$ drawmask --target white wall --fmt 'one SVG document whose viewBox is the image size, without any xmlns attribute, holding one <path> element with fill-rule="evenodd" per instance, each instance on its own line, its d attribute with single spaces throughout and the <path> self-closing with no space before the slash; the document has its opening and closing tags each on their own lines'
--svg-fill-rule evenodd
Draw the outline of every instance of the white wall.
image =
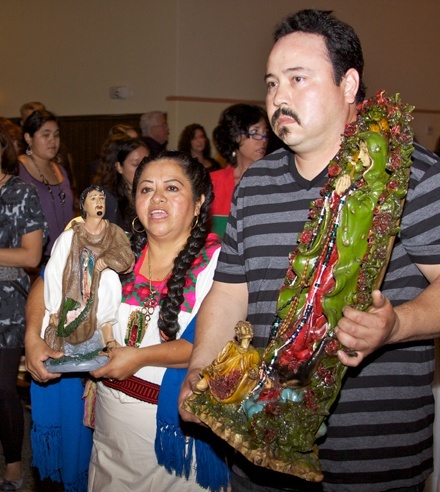
<svg viewBox="0 0 440 492">
<path fill-rule="evenodd" d="M 17 116 L 21 103 L 31 100 L 41 100 L 51 109 L 61 115 L 138 113 L 153 109 L 165 109 L 165 97 L 177 90 L 175 77 L 177 34 L 176 0 L 142 0 L 38 0 L 1 0 L 0 5 L 0 67 L 2 74 L 0 84 L 0 115 Z M 109 87 L 127 85 L 133 92 L 133 96 L 125 100 L 109 99 Z"/>
<path fill-rule="evenodd" d="M 438 87 L 440 68 L 438 63 L 440 4 L 437 0 L 371 0 L 364 2 L 344 0 L 152 0 L 47 0 L 0 0 L 0 29 L 0 114 L 9 117 L 18 116 L 18 108 L 25 101 L 40 100 L 60 115 L 137 113 L 155 109 L 168 110 L 166 96 L 186 96 L 243 100 L 263 100 L 265 62 L 272 43 L 271 37 L 274 25 L 287 13 L 306 7 L 333 9 L 336 15 L 354 26 L 363 43 L 366 62 L 366 81 L 370 95 L 383 87 L 389 93 L 400 92 L 403 99 L 421 110 L 438 111 L 429 115 L 429 125 L 422 122 L 417 130 L 417 138 L 431 149 L 440 131 L 440 98 Z M 112 100 L 109 96 L 109 87 L 126 84 L 134 94 L 126 100 Z M 181 128 L 172 128 L 171 143 L 176 139 Z M 432 135 L 426 134 L 431 125 Z"/>
</svg>

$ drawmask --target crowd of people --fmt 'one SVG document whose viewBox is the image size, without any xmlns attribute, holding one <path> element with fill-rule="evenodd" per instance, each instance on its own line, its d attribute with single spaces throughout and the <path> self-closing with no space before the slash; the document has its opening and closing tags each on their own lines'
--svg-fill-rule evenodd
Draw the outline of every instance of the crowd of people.
<svg viewBox="0 0 440 492">
<path fill-rule="evenodd" d="M 145 476 L 150 476 L 152 491 L 169 476 L 167 488 L 172 488 L 173 476 L 184 475 L 193 489 L 227 487 L 229 472 L 226 462 L 213 451 L 206 434 L 198 429 L 188 452 L 187 435 L 180 432 L 177 399 L 192 344 L 197 310 L 210 287 L 220 246 L 218 237 L 212 227 L 214 187 L 209 173 L 221 170 L 221 165 L 211 155 L 211 145 L 203 126 L 191 123 L 181 132 L 178 151 L 166 151 L 169 132 L 165 112 L 154 111 L 140 117 L 140 133 L 133 126 L 118 124 L 110 128 L 98 161 L 91 164 L 93 188 L 106 195 L 102 218 L 118 226 L 131 237 L 138 261 L 133 278 L 122 285 L 137 292 L 143 289 L 142 278 L 148 279 L 150 290 L 147 297 L 159 292 L 156 308 L 169 305 L 171 319 L 183 301 L 185 307 L 174 323 L 179 340 L 176 344 L 177 364 L 169 357 L 172 344 L 162 344 L 167 338 L 158 337 L 158 329 L 147 331 L 152 337 L 140 338 L 139 348 L 151 346 L 163 348 L 166 363 L 156 358 L 156 365 L 145 361 L 138 367 L 155 367 L 152 372 L 134 371 L 126 380 L 144 381 L 154 386 L 156 394 L 153 399 L 143 400 L 142 394 L 124 393 L 124 388 L 108 389 L 110 379 L 121 383 L 122 374 L 112 379 L 98 371 L 92 375 L 106 383 L 86 387 L 97 401 L 94 446 L 99 449 L 98 436 L 104 436 L 112 425 L 98 403 L 108 395 L 122 394 L 119 398 L 142 402 L 141 406 L 131 405 L 127 408 L 143 413 L 147 409 L 151 417 L 145 420 L 144 435 L 140 436 L 139 449 L 150 443 L 150 450 L 138 457 L 141 461 L 155 455 L 155 439 L 162 444 L 157 459 L 163 465 L 145 469 L 139 480 L 139 490 L 145 490 Z M 9 145 L 7 153 L 16 156 L 19 177 L 34 189 L 46 222 L 41 256 L 36 264 L 24 264 L 35 285 L 29 295 L 29 279 L 24 272 L 25 288 L 21 290 L 22 299 L 20 327 L 15 341 L 17 352 L 22 357 L 24 333 L 24 303 L 28 298 L 26 348 L 27 366 L 34 379 L 30 388 L 33 426 L 31 436 L 33 462 L 42 477 L 63 483 L 65 490 L 86 490 L 92 446 L 92 430 L 83 424 L 83 407 L 84 381 L 81 373 L 61 376 L 40 366 L 48 358 L 56 360 L 64 355 L 59 346 L 47 340 L 54 338 L 41 331 L 43 314 L 52 312 L 55 298 L 58 311 L 62 295 L 79 285 L 67 279 L 78 268 L 70 267 L 67 273 L 58 271 L 67 261 L 66 243 L 72 244 L 71 231 L 89 230 L 78 218 L 77 201 L 70 172 L 70 163 L 60 157 L 61 140 L 58 118 L 40 102 L 29 102 L 20 107 L 21 127 L 3 117 L 1 124 Z M 148 212 L 158 215 L 148 226 L 147 210 L 137 211 L 135 176 L 145 167 L 156 169 L 152 181 L 163 180 L 164 162 L 169 162 L 171 184 L 162 184 L 163 192 L 168 194 L 164 201 L 175 206 Z M 245 115 L 253 123 L 266 117 L 264 109 L 242 103 L 239 118 L 246 120 L 225 137 L 219 135 L 216 147 L 227 146 L 234 138 L 239 156 L 241 147 L 254 140 Z M 113 477 L 106 478 L 101 460 L 105 453 L 94 451 L 91 463 L 97 462 L 89 481 L 94 490 L 117 490 Z M 9 426 L 22 429 L 15 435 L 14 446 L 23 439 L 22 412 L 17 411 L 18 394 L 14 388 L 18 363 L 9 364 L 8 391 L 14 390 L 8 409 L 14 409 L 15 420 Z M 21 458 L 10 461 L 6 440 L 4 445 L 8 466 L 2 487 L 20 488 L 22 484 Z M 163 274 L 160 266 L 152 273 L 139 265 L 152 257 L 155 250 L 158 262 L 168 262 L 168 277 L 157 280 Z M 199 213 L 185 225 L 191 196 Z M 156 241 L 153 224 L 159 227 L 163 222 L 168 223 L 172 233 L 159 231 Z M 228 183 L 222 203 L 231 202 L 234 183 Z M 81 232 L 81 245 L 85 238 L 92 238 L 95 245 L 100 233 Z M 172 464 L 172 452 L 187 456 L 180 464 Z M 126 325 L 130 315 L 120 307 L 120 316 L 125 316 L 120 326 Z M 269 137 L 266 121 L 263 131 L 265 149 Z M 158 406 L 159 387 L 168 389 Z M 123 351 L 106 370 L 123 361 Z M 223 192 L 221 180 L 217 178 L 220 187 L 214 191 L 219 199 Z M 89 249 L 98 257 L 96 246 L 90 245 L 85 253 L 89 259 Z M 158 312 L 151 324 L 163 324 Z M 177 185 L 182 185 L 184 201 L 177 194 Z M 251 165 L 260 156 L 256 152 L 246 164 Z M 200 461 L 196 478 L 190 470 Z M 196 236 L 185 248 L 184 238 Z M 115 325 L 111 341 L 119 339 Z M 126 406 L 121 405 L 118 412 L 110 412 L 115 418 Z M 157 409 L 161 425 L 154 425 Z M 85 197 L 80 197 L 79 208 L 83 210 Z M 45 272 L 48 277 L 46 291 L 43 286 Z M 129 419 L 138 431 L 134 415 Z M 172 393 L 174 405 L 170 407 L 168 400 Z M 143 251 L 140 245 L 142 238 L 147 246 Z M 172 296 L 162 299 L 169 288 Z M 125 344 L 123 335 L 116 347 Z M 132 298 L 121 305 L 133 305 Z M 111 350 L 111 358 L 120 352 Z M 162 253 L 169 248 L 169 258 Z M 43 326 L 51 325 L 46 317 Z M 178 429 L 179 439 L 172 438 Z M 80 287 L 86 282 L 81 275 Z M 118 461 L 125 469 L 128 463 Z M 118 288 L 118 283 L 113 283 L 113 290 Z M 43 370 L 43 377 L 35 369 Z M 160 165 L 153 166 L 157 158 Z M 66 234 L 65 227 L 72 227 Z M 16 425 L 20 417 L 21 427 Z M 109 311 L 116 307 L 106 306 Z"/>
<path fill-rule="evenodd" d="M 415 143 L 409 189 L 398 235 L 381 290 L 373 292 L 373 307 L 364 313 L 346 305 L 337 328 L 337 339 L 357 357 L 338 352 L 339 360 L 349 368 L 339 396 L 327 420 L 328 431 L 318 444 L 324 479 L 318 484 L 256 466 L 232 450 L 182 407 L 200 379 L 200 373 L 233 337 L 236 324 L 244 319 L 252 323 L 256 348 L 267 344 L 289 258 L 309 213 L 309 204 L 318 198 L 329 177 L 328 166 L 340 147 L 345 126 L 356 119 L 358 104 L 365 99 L 363 50 L 354 30 L 327 11 L 303 10 L 284 18 L 276 28 L 266 71 L 266 107 L 237 103 L 222 111 L 212 137 L 218 159 L 211 156 L 211 144 L 203 125 L 194 122 L 181 131 L 177 150 L 166 150 L 170 131 L 165 112 L 153 111 L 141 116 L 138 129 L 121 123 L 111 128 L 93 170 L 92 185 L 80 199 L 82 219 L 76 218 L 74 176 L 68 152 L 62 147 L 57 117 L 38 101 L 22 105 L 20 126 L 0 118 L 0 357 L 0 438 L 7 466 L 0 490 L 18 490 L 24 485 L 21 458 L 23 415 L 15 385 L 19 362 L 25 347 L 26 366 L 33 379 L 31 386 L 33 464 L 43 477 L 62 482 L 66 492 L 174 491 L 309 491 L 422 492 L 432 469 L 434 402 L 431 388 L 434 369 L 434 339 L 440 336 L 436 299 L 440 281 L 440 250 L 437 232 L 440 222 L 437 190 L 440 186 L 440 158 Z M 47 360 L 63 360 L 62 345 L 49 345 L 45 332 L 49 311 L 51 255 L 67 258 L 73 243 L 81 252 L 81 267 L 71 267 L 68 273 L 79 277 L 73 283 L 63 271 L 63 293 L 71 281 L 86 301 L 101 289 L 92 277 L 114 267 L 104 257 L 107 248 L 95 246 L 110 222 L 119 228 L 134 258 L 134 266 L 121 269 L 112 284 L 111 309 L 114 314 L 100 353 L 109 360 L 94 371 L 65 373 L 48 371 Z M 34 272 L 33 286 L 25 270 Z"/>
</svg>

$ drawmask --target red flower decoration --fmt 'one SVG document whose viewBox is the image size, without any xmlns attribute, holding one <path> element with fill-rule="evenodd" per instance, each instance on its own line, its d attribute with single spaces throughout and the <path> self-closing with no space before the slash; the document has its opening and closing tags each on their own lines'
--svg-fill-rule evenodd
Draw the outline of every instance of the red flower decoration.
<svg viewBox="0 0 440 492">
<path fill-rule="evenodd" d="M 391 191 L 392 190 L 397 189 L 399 185 L 397 181 L 396 180 L 392 180 L 388 183 L 387 188 L 387 189 Z"/>
<path fill-rule="evenodd" d="M 261 391 L 261 392 L 258 398 L 258 401 L 264 401 L 277 400 L 281 392 L 281 388 L 266 388 Z"/>
<path fill-rule="evenodd" d="M 324 201 L 322 198 L 318 198 L 320 199 L 316 199 L 313 204 L 317 209 L 321 209 L 323 207 Z"/>
<path fill-rule="evenodd" d="M 400 126 L 396 125 L 391 128 L 391 134 L 394 136 L 399 136 L 401 131 Z"/>
<path fill-rule="evenodd" d="M 329 165 L 328 169 L 328 173 L 330 177 L 335 177 L 339 175 L 342 170 L 342 168 L 337 164 L 333 163 Z"/>
<path fill-rule="evenodd" d="M 351 124 L 347 124 L 345 127 L 344 135 L 348 137 L 350 137 L 354 135 L 356 133 L 357 127 L 355 123 L 349 123 Z"/>
<path fill-rule="evenodd" d="M 313 233 L 310 231 L 307 230 L 302 232 L 299 238 L 299 242 L 303 243 L 304 244 L 309 244 L 311 241 L 313 237 Z"/>
</svg>

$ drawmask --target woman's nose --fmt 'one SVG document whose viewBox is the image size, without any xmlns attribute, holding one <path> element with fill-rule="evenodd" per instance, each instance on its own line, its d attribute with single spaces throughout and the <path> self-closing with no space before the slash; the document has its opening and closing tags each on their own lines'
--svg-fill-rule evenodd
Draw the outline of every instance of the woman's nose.
<svg viewBox="0 0 440 492">
<path fill-rule="evenodd" d="M 155 191 L 155 192 L 152 197 L 151 200 L 153 203 L 159 203 L 165 200 L 164 194 L 159 191 Z"/>
</svg>

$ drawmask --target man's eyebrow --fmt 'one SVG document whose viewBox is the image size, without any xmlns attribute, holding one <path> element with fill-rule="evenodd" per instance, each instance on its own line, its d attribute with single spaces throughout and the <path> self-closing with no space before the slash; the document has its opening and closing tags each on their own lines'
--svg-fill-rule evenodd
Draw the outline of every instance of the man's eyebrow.
<svg viewBox="0 0 440 492">
<path fill-rule="evenodd" d="M 282 73 L 285 75 L 286 75 L 292 72 L 299 71 L 310 71 L 310 69 L 308 69 L 302 66 L 296 66 L 294 67 L 285 69 Z M 268 78 L 274 77 L 277 78 L 271 73 L 269 73 L 265 75 L 264 78 L 265 82 Z"/>
</svg>

